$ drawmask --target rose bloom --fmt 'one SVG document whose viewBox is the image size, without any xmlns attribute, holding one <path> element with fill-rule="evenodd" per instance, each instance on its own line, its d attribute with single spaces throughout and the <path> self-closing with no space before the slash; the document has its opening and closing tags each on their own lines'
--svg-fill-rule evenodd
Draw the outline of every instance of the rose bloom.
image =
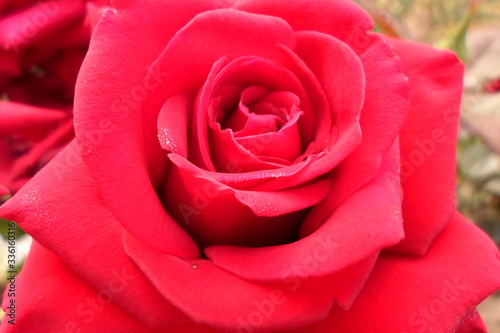
<svg viewBox="0 0 500 333">
<path fill-rule="evenodd" d="M 482 332 L 486 329 L 474 307 L 500 286 L 500 254 L 492 240 L 455 210 L 455 149 L 463 67 L 454 54 L 415 43 L 388 39 L 368 32 L 373 26 L 370 17 L 355 4 L 343 0 L 151 1 L 118 1 L 98 24 L 77 82 L 75 102 L 76 139 L 0 209 L 0 217 L 17 222 L 36 239 L 20 276 L 16 277 L 14 295 L 5 294 L 2 332 Z"/>
<path fill-rule="evenodd" d="M 0 197 L 9 192 L 14 193 L 69 142 L 74 138 L 72 111 L 74 87 L 79 69 L 87 50 L 93 26 L 103 11 L 100 5 L 86 1 L 67 0 L 47 1 L 24 1 L 13 0 L 0 2 L 0 188 Z"/>
</svg>

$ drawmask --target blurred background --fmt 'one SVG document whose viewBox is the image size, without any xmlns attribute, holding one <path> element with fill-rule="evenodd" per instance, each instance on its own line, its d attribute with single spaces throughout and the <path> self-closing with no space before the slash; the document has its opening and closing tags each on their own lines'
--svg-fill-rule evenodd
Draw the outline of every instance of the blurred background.
<svg viewBox="0 0 500 333">
<path fill-rule="evenodd" d="M 457 53 L 465 65 L 464 87 L 457 154 L 457 190 L 459 211 L 473 221 L 490 235 L 500 247 L 500 0 L 364 0 L 355 1 L 366 9 L 375 21 L 378 32 L 395 37 L 429 44 L 439 48 L 448 48 Z M 486 300 L 480 305 L 479 310 L 491 333 L 500 333 L 500 292 Z"/>
</svg>

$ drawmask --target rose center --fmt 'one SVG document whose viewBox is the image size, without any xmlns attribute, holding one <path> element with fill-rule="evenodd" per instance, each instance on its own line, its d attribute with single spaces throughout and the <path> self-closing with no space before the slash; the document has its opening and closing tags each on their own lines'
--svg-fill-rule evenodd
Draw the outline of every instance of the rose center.
<svg viewBox="0 0 500 333">
<path fill-rule="evenodd" d="M 287 174 L 294 174 L 315 157 L 309 157 L 316 152 L 317 123 L 321 118 L 316 114 L 303 81 L 304 77 L 297 76 L 296 72 L 271 60 L 253 57 L 241 57 L 231 61 L 223 58 L 216 62 L 196 97 L 193 110 L 189 114 L 190 119 L 187 149 L 180 149 L 168 144 L 172 140 L 167 137 L 159 136 L 167 149 L 172 146 L 172 151 L 179 153 L 170 155 L 171 166 L 167 170 L 161 197 L 166 209 L 202 248 L 213 245 L 227 244 L 256 247 L 283 244 L 297 240 L 301 223 L 311 207 L 321 201 L 328 194 L 329 182 L 319 179 L 315 183 L 278 192 L 249 189 L 259 182 L 262 175 L 277 178 Z M 221 177 L 234 177 L 249 180 L 242 188 L 234 188 L 234 182 L 220 181 Z M 169 123 L 173 119 L 168 112 L 164 112 L 159 129 L 170 128 Z M 169 102 L 162 112 L 169 110 Z M 172 99 L 172 105 L 181 105 Z"/>
<path fill-rule="evenodd" d="M 300 135 L 297 127 L 297 123 L 302 113 L 299 106 L 299 98 L 291 92 L 281 91 L 272 91 L 262 86 L 251 86 L 244 89 L 235 110 L 230 111 L 219 108 L 216 102 L 213 107 L 216 109 L 214 117 L 215 122 L 211 123 L 211 129 L 215 131 L 225 131 L 229 133 L 235 145 L 247 151 L 250 156 L 254 156 L 261 160 L 276 164 L 289 165 L 299 156 L 302 150 Z"/>
<path fill-rule="evenodd" d="M 242 172 L 275 169 L 294 164 L 299 158 L 307 145 L 301 134 L 301 118 L 304 113 L 301 108 L 301 87 L 293 73 L 266 59 L 244 58 L 233 61 L 220 70 L 212 81 L 208 81 L 201 90 L 198 107 L 207 114 L 207 134 L 211 160 L 215 169 L 220 172 Z"/>
</svg>

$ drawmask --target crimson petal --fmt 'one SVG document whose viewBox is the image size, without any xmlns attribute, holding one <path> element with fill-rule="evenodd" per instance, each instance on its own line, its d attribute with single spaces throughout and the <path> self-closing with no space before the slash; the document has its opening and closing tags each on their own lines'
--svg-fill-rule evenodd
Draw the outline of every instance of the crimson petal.
<svg viewBox="0 0 500 333">
<path fill-rule="evenodd" d="M 457 130 L 462 88 L 463 66 L 455 54 L 448 51 L 437 50 L 429 46 L 415 43 L 388 39 L 402 61 L 403 71 L 409 80 L 411 91 L 411 100 L 410 111 L 400 133 L 401 159 L 401 174 L 404 194 L 403 213 L 405 221 L 405 240 L 394 249 L 396 250 L 423 255 L 436 236 L 443 230 L 455 211 L 456 154 Z"/>
<path fill-rule="evenodd" d="M 96 188 L 94 183 L 76 150 L 74 142 L 38 173 L 13 197 L 0 207 L 0 216 L 16 222 L 37 241 L 60 258 L 64 263 L 70 267 L 90 285 L 99 290 L 112 288 L 113 281 L 109 278 L 116 272 L 130 277 L 134 280 L 126 289 L 115 295 L 113 301 L 132 315 L 152 325 L 162 325 L 180 323 L 186 320 L 180 312 L 162 298 L 124 252 L 123 243 L 124 230 L 122 226 L 103 201 Z M 173 229 L 167 230 L 143 228 L 150 237 L 160 237 L 168 246 L 170 252 L 182 254 L 191 253 L 191 257 L 198 257 L 198 248 L 174 221 L 171 226 L 178 228 L 178 232 Z M 108 249 L 104 256 L 101 249 Z M 182 242 L 183 237 L 186 243 Z"/>
</svg>

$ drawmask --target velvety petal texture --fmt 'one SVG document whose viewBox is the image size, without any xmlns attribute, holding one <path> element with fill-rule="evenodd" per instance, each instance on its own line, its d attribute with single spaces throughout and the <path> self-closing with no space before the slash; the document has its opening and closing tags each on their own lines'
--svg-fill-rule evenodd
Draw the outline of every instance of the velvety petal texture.
<svg viewBox="0 0 500 333">
<path fill-rule="evenodd" d="M 91 286 L 98 290 L 113 290 L 118 280 L 128 279 L 126 288 L 113 295 L 113 302 L 120 305 L 132 315 L 137 317 L 147 324 L 158 326 L 186 321 L 185 317 L 162 298 L 138 270 L 135 265 L 125 253 L 122 241 L 125 231 L 104 203 L 78 154 L 76 144 L 71 144 L 28 183 L 18 194 L 1 206 L 1 216 L 9 220 L 13 220 L 43 246 L 54 253 L 60 260 L 73 269 Z M 74 200 L 80 204 L 70 209 L 66 206 Z M 178 240 L 170 245 L 180 246 Z M 172 249 L 172 254 L 177 251 Z"/>
<path fill-rule="evenodd" d="M 427 46 L 409 42 L 389 39 L 389 41 L 402 61 L 403 71 L 408 78 L 411 88 L 410 103 L 410 111 L 402 128 L 400 136 L 401 158 L 401 176 L 404 194 L 403 207 L 403 217 L 409 223 L 405 224 L 405 240 L 397 246 L 398 250 L 419 254 L 424 254 L 436 235 L 444 228 L 455 211 L 455 197 L 456 167 L 455 148 L 457 140 L 459 114 L 462 89 L 463 65 L 454 53 L 447 51 L 440 51 Z"/>
<path fill-rule="evenodd" d="M 127 273 L 120 272 L 112 277 L 114 283 L 110 288 L 100 289 L 94 289 L 69 267 L 62 263 L 58 257 L 34 241 L 29 255 L 24 264 L 23 273 L 16 281 L 16 288 L 20 292 L 16 298 L 16 318 L 13 325 L 9 324 L 10 317 L 6 316 L 0 327 L 0 332 L 31 332 L 43 327 L 45 332 L 94 332 L 98 331 L 118 333 L 162 333 L 166 332 L 181 333 L 216 333 L 221 331 L 199 326 L 191 323 L 156 328 L 148 326 L 141 320 L 135 318 L 114 304 L 114 295 L 121 292 L 130 287 L 134 282 Z M 54 304 L 65 304 L 58 307 Z M 5 302 L 10 304 L 10 298 Z"/>
<path fill-rule="evenodd" d="M 363 291 L 348 312 L 338 309 L 333 311 L 325 322 L 297 332 L 323 332 L 337 329 L 341 332 L 474 332 L 475 329 L 482 326 L 475 313 L 475 307 L 487 296 L 500 288 L 500 257 L 498 249 L 484 233 L 457 212 L 445 229 L 436 239 L 429 249 L 425 257 L 421 258 L 391 253 L 382 253 Z M 477 253 L 481 253 L 481 260 L 475 260 Z M 390 320 L 385 314 L 391 313 Z"/>
<path fill-rule="evenodd" d="M 74 118 L 76 138 L 0 209 L 0 217 L 16 222 L 36 240 L 18 283 L 18 325 L 3 323 L 0 332 L 44 331 L 121 332 L 463 332 L 485 329 L 474 307 L 500 286 L 500 253 L 491 241 L 453 208 L 454 151 L 462 68 L 452 54 L 420 45 L 387 39 L 368 31 L 374 26 L 368 14 L 348 0 L 189 0 L 117 0 L 98 23 L 76 84 Z M 38 107 L 21 107 L 15 116 L 5 113 L 1 102 L 0 117 L 30 133 L 32 121 L 54 132 L 21 160 L 31 165 L 56 143 L 63 145 L 73 132 L 72 120 L 57 108 L 40 116 Z M 17 59 L 0 54 L 4 73 L 19 72 Z M 2 122 L 0 128 L 13 143 L 16 132 Z M 53 27 L 64 26 L 70 8 Z M 6 296 L 2 305 L 6 311 L 13 297 Z M 12 145 L 0 145 L 0 152 L 12 150 Z M 408 161 L 412 161 L 413 172 L 407 174 Z M 97 18 L 88 16 L 85 21 L 91 25 Z M 17 86 L 11 92 L 23 96 Z M 63 35 L 66 44 L 73 39 Z"/>
<path fill-rule="evenodd" d="M 115 4 L 116 10 L 107 12 L 96 28 L 93 44 L 83 65 L 77 85 L 75 105 L 75 130 L 84 161 L 88 165 L 89 171 L 98 181 L 96 183 L 104 199 L 117 217 L 133 233 L 141 239 L 160 249 L 168 243 L 157 233 L 167 225 L 171 228 L 176 228 L 162 206 L 153 186 L 151 176 L 155 176 L 147 163 L 146 150 L 150 148 L 152 153 L 161 156 L 161 148 L 157 136 L 157 123 L 159 108 L 167 101 L 152 98 L 156 105 L 143 110 L 155 110 L 155 115 L 145 123 L 143 116 L 142 106 L 159 87 L 172 74 L 152 64 L 174 35 L 196 15 L 216 8 L 215 4 L 206 1 L 196 0 L 181 6 L 176 1 L 134 1 Z M 140 216 L 144 221 L 148 221 L 148 228 L 144 228 L 135 222 L 130 216 Z M 165 167 L 166 156 L 155 161 L 152 168 Z M 127 166 L 132 172 L 120 173 L 113 171 Z M 191 256 L 193 250 L 189 250 L 181 256 Z M 106 54 L 115 54 L 115 59 L 111 60 Z M 95 91 L 96 83 L 99 83 L 99 89 Z M 108 36 L 123 36 L 119 38 L 112 38 Z M 161 174 L 153 178 L 162 178 Z"/>
<path fill-rule="evenodd" d="M 162 332 L 162 330 L 152 330 L 112 303 L 114 292 L 119 292 L 129 287 L 132 281 L 126 279 L 116 280 L 113 289 L 107 289 L 97 290 L 92 288 L 68 267 L 63 264 L 59 258 L 34 241 L 29 255 L 23 267 L 23 272 L 16 282 L 17 295 L 14 299 L 16 307 L 16 317 L 12 325 L 7 321 L 11 318 L 6 316 L 2 322 L 1 332 L 26 332 L 35 331 L 43 326 L 45 332 L 90 332 L 94 331 L 117 332 Z M 8 298 L 6 304 L 10 303 Z"/>
<path fill-rule="evenodd" d="M 271 247 L 254 248 L 238 248 L 215 246 L 206 249 L 205 253 L 219 266 L 246 278 L 263 280 L 276 279 L 284 279 L 301 275 L 301 273 L 291 271 L 289 267 L 295 267 L 308 260 L 318 256 L 318 245 L 325 251 L 322 260 L 326 263 L 307 270 L 306 275 L 320 276 L 340 271 L 353 263 L 361 260 L 393 243 L 398 243 L 403 237 L 403 226 L 401 212 L 401 194 L 397 177 L 387 177 L 386 172 L 397 169 L 398 163 L 396 158 L 388 156 L 378 176 L 344 202 L 315 233 L 294 243 Z"/>
</svg>

